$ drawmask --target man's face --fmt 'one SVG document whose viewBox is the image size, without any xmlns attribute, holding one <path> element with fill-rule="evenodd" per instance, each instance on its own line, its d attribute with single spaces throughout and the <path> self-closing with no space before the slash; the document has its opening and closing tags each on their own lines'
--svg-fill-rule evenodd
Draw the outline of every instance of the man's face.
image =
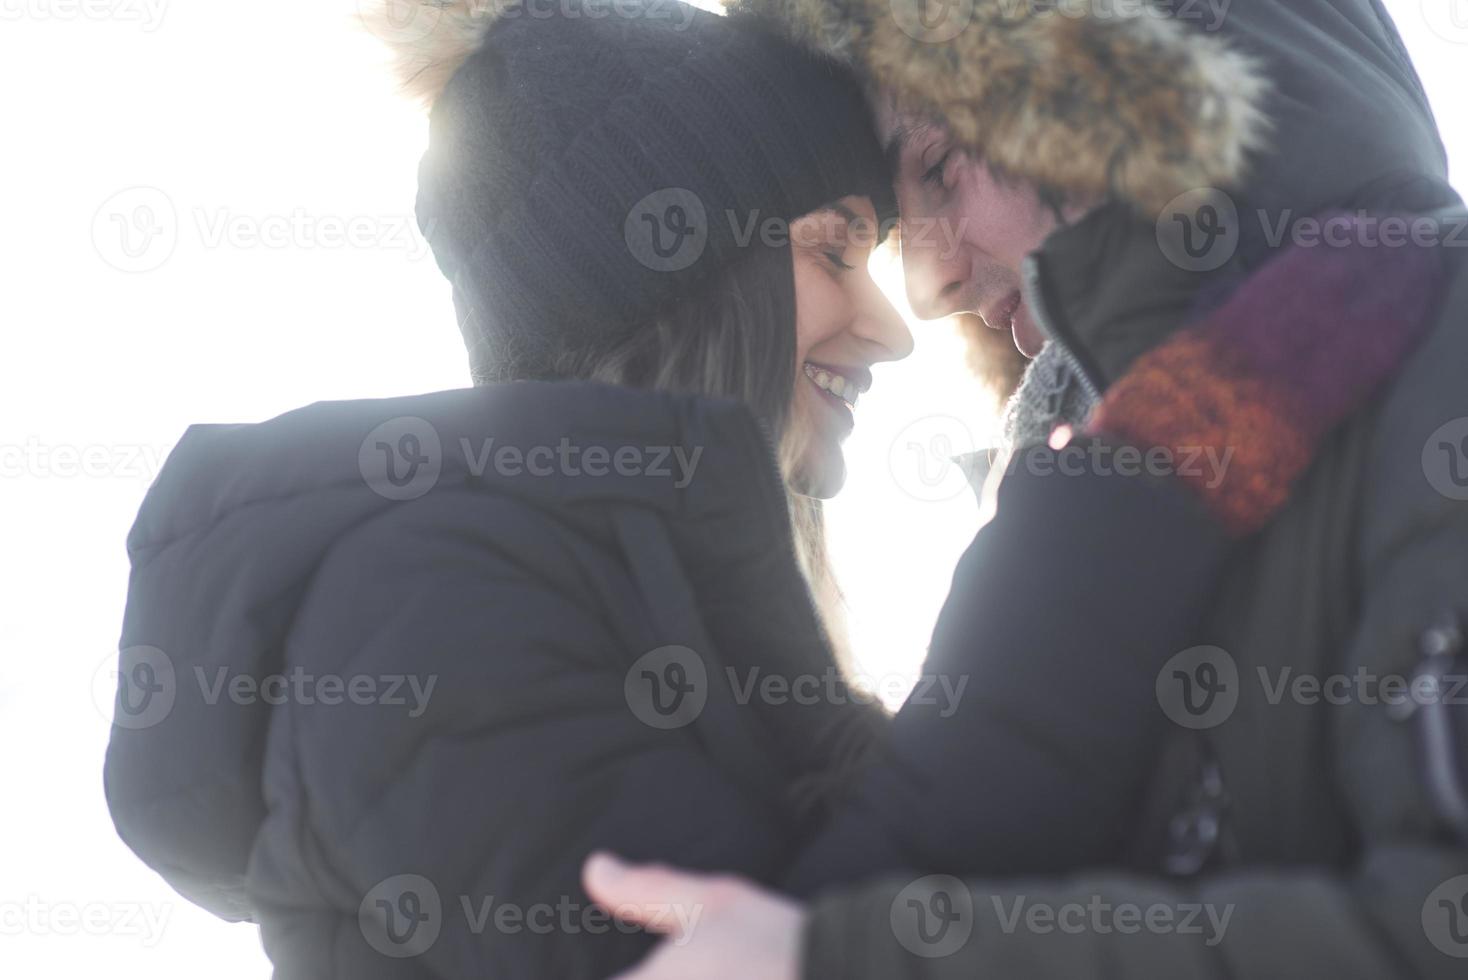
<svg viewBox="0 0 1468 980">
<path fill-rule="evenodd" d="M 900 222 L 902 253 L 908 301 L 918 317 L 929 320 L 960 312 L 978 313 L 990 328 L 1011 332 L 1017 347 L 1027 358 L 1036 356 L 1045 339 L 1034 323 L 1021 292 L 1021 262 L 1056 226 L 1056 217 L 1029 185 L 999 180 L 984 163 L 955 148 L 945 128 L 917 117 L 897 113 L 884 98 L 877 108 L 877 129 L 892 162 Z"/>
</svg>

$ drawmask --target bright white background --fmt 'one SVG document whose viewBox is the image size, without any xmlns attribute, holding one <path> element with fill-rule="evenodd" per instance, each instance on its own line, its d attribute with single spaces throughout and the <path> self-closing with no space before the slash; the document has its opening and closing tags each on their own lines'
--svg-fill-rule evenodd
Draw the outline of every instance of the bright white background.
<svg viewBox="0 0 1468 980">
<path fill-rule="evenodd" d="M 416 163 L 425 139 L 424 116 L 393 93 L 375 40 L 359 30 L 351 0 L 176 3 L 168 0 L 0 0 L 0 326 L 4 340 L 0 386 L 0 633 L 8 646 L 0 676 L 0 725 L 5 793 L 0 809 L 0 973 L 8 977 L 262 978 L 270 972 L 253 926 L 223 924 L 177 897 L 117 841 L 104 807 L 100 774 L 111 688 L 97 706 L 93 680 L 115 653 L 127 573 L 124 534 L 162 455 L 191 421 L 256 421 L 311 401 L 411 393 L 464 385 L 464 359 L 445 285 L 410 221 Z M 832 509 L 836 558 L 852 607 L 851 627 L 864 673 L 898 685 L 918 664 L 954 561 L 975 527 L 975 508 L 955 474 L 937 470 L 937 453 L 986 441 L 994 424 L 950 327 L 918 325 L 918 352 L 908 363 L 880 368 L 848 447 L 851 481 Z M 1459 160 L 1468 152 L 1468 115 L 1458 103 L 1468 62 L 1468 1 L 1389 0 Z"/>
</svg>

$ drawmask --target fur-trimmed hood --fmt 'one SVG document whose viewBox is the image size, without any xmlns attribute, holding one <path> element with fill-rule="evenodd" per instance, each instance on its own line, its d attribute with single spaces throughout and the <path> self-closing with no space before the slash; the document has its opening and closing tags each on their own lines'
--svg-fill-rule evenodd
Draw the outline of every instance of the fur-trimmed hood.
<svg viewBox="0 0 1468 980">
<path fill-rule="evenodd" d="M 1261 106 L 1266 88 L 1261 65 L 1219 38 L 1160 15 L 1143 0 L 1061 0 L 1047 3 L 1017 0 L 729 0 L 731 14 L 748 13 L 778 24 L 790 35 L 860 69 L 899 109 L 942 120 L 962 144 L 981 149 L 986 161 L 1009 174 L 1088 200 L 1117 195 L 1152 211 L 1188 188 L 1235 183 L 1241 176 L 1249 153 L 1262 145 L 1268 128 Z"/>
<path fill-rule="evenodd" d="M 1285 183 L 1297 207 L 1316 203 L 1303 189 L 1320 164 L 1333 175 L 1362 162 L 1342 182 L 1328 181 L 1327 205 L 1347 204 L 1344 183 L 1366 183 L 1391 170 L 1445 176 L 1442 150 L 1426 99 L 1394 27 L 1376 0 L 932 0 L 724 0 L 731 13 L 748 13 L 853 66 L 902 109 L 941 120 L 960 141 L 1008 174 L 1084 199 L 1113 198 L 1129 202 L 1151 219 L 1179 194 L 1199 188 L 1244 189 L 1265 170 L 1272 185 L 1279 187 L 1282 169 L 1294 172 Z"/>
</svg>

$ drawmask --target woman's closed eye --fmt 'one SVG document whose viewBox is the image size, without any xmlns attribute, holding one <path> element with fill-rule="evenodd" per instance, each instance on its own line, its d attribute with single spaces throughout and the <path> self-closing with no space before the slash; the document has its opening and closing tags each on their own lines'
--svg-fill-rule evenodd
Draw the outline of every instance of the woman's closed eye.
<svg viewBox="0 0 1468 980">
<path fill-rule="evenodd" d="M 823 254 L 837 270 L 843 272 L 852 270 L 856 267 L 844 261 L 842 249 L 832 248 L 824 251 Z"/>
<path fill-rule="evenodd" d="M 856 213 L 848 206 L 839 202 L 797 219 L 791 226 L 792 242 L 800 252 L 819 264 L 833 279 L 840 279 L 847 273 L 863 267 L 876 244 L 877 226 L 869 216 Z"/>
</svg>

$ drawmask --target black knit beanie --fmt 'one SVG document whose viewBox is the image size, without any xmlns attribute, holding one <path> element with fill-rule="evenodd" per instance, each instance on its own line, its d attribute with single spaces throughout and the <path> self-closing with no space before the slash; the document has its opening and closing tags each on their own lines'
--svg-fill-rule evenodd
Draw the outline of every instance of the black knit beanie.
<svg viewBox="0 0 1468 980">
<path fill-rule="evenodd" d="M 891 213 L 891 184 L 862 93 L 846 70 L 777 38 L 751 20 L 718 16 L 669 0 L 497 0 L 500 6 L 482 38 L 432 101 L 430 145 L 419 167 L 418 222 L 453 290 L 475 380 L 546 375 L 562 351 L 609 349 L 702 281 L 758 249 L 787 247 L 789 221 L 849 194 L 872 196 L 880 218 Z"/>
</svg>

